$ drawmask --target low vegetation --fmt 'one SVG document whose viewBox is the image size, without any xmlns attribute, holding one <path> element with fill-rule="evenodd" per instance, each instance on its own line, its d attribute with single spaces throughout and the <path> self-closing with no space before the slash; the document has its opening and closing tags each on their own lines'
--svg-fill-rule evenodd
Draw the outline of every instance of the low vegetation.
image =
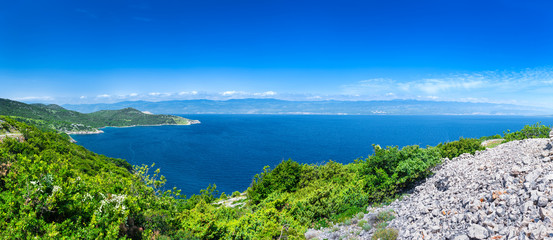
<svg viewBox="0 0 553 240">
<path fill-rule="evenodd" d="M 37 238 L 106 239 L 301 239 L 308 228 L 331 226 L 331 222 L 341 222 L 354 216 L 361 216 L 368 205 L 383 202 L 392 199 L 432 173 L 431 169 L 439 163 L 442 157 L 453 157 L 465 152 L 481 150 L 476 144 L 480 140 L 464 139 L 431 147 L 407 146 L 402 148 L 374 146 L 374 154 L 346 165 L 331 161 L 321 165 L 311 164 L 301 164 L 291 160 L 284 161 L 273 168 L 266 167 L 260 174 L 256 175 L 246 193 L 246 205 L 231 207 L 215 204 L 218 194 L 215 184 L 190 197 L 182 196 L 177 189 L 164 189 L 165 178 L 151 166 L 130 166 L 126 161 L 98 155 L 68 141 L 65 137 L 53 132 L 44 132 L 34 127 L 7 117 L 0 117 L 3 129 L 16 129 L 24 135 L 25 141 L 5 139 L 0 146 L 0 238 L 25 239 Z M 396 239 L 397 230 L 386 228 L 386 224 L 393 216 L 387 213 L 378 216 L 382 223 L 375 235 L 383 239 Z M 362 229 L 370 229 L 372 225 L 359 221 Z M 525 132 L 541 127 L 529 126 Z M 231 195 L 236 198 L 241 194 L 236 192 Z"/>
<path fill-rule="evenodd" d="M 508 132 L 504 132 L 504 136 L 505 142 L 509 142 L 510 141 L 527 139 L 532 138 L 548 138 L 552 126 L 549 126 L 541 124 L 541 122 L 539 122 L 532 125 L 526 125 L 523 129 L 518 131 L 512 132 L 509 130 L 506 131 Z"/>
<path fill-rule="evenodd" d="M 446 157 L 450 159 L 457 157 L 464 153 L 468 153 L 473 154 L 477 151 L 486 149 L 482 144 L 482 139 L 466 138 L 462 138 L 462 136 L 459 140 L 451 142 L 445 143 L 440 143 L 437 147 L 439 150 L 442 157 Z"/>
</svg>

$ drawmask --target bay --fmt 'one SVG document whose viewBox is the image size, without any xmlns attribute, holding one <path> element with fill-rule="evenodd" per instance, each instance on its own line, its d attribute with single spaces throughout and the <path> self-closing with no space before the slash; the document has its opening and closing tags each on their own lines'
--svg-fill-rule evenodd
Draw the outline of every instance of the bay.
<svg viewBox="0 0 553 240">
<path fill-rule="evenodd" d="M 264 166 L 274 167 L 283 160 L 292 159 L 301 163 L 323 163 L 331 160 L 346 164 L 360 157 L 364 158 L 371 154 L 373 143 L 383 146 L 429 145 L 434 146 L 441 142 L 456 140 L 460 137 L 477 137 L 501 134 L 507 130 L 519 130 L 526 124 L 532 124 L 539 121 L 548 125 L 553 124 L 552 117 L 491 116 L 348 116 L 326 115 L 183 115 L 183 117 L 200 120 L 202 124 L 183 126 L 156 126 L 121 128 L 103 128 L 105 133 L 94 135 L 71 135 L 78 143 L 91 151 L 111 157 L 122 158 L 135 165 L 156 163 L 154 169 L 159 168 L 167 180 L 166 188 L 178 187 L 186 195 L 198 194 L 200 189 L 204 189 L 210 184 L 216 184 L 219 192 L 229 193 L 246 190 L 255 174 L 262 172 Z"/>
</svg>

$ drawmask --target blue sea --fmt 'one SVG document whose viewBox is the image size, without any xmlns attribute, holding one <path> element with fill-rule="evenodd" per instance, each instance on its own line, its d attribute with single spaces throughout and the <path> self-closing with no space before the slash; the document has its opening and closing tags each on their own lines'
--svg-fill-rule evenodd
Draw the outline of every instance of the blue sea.
<svg viewBox="0 0 553 240">
<path fill-rule="evenodd" d="M 198 194 L 200 189 L 204 189 L 210 184 L 216 184 L 218 192 L 245 191 L 250 184 L 254 175 L 261 172 L 264 166 L 274 167 L 283 160 L 292 159 L 301 163 L 323 163 L 331 160 L 346 164 L 352 162 L 357 158 L 365 158 L 372 153 L 372 144 L 378 144 L 382 146 L 433 145 L 443 142 L 456 140 L 460 137 L 477 137 L 501 134 L 507 130 L 519 130 L 526 124 L 532 124 L 540 121 L 544 124 L 553 125 L 553 117 L 473 116 L 353 116 L 307 115 L 183 115 L 183 117 L 200 120 L 202 124 L 183 126 L 163 126 L 120 128 L 105 128 L 103 134 L 91 135 L 72 135 L 76 142 L 92 151 L 111 157 L 126 159 L 130 164 L 137 165 L 155 163 L 167 180 L 166 188 L 178 187 L 186 195 Z"/>
</svg>

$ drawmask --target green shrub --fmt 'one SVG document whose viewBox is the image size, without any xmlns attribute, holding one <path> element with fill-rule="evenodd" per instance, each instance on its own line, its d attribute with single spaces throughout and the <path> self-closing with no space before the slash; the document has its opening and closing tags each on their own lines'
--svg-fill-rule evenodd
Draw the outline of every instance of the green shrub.
<svg viewBox="0 0 553 240">
<path fill-rule="evenodd" d="M 361 228 L 366 231 L 370 230 L 372 226 L 365 220 L 360 220 L 357 224 L 357 226 Z M 369 229 L 366 229 L 367 228 Z"/>
<path fill-rule="evenodd" d="M 372 240 L 379 240 L 377 239 L 384 240 L 393 240 L 397 239 L 398 235 L 398 230 L 391 228 L 383 228 L 376 230 L 372 237 Z"/>
<path fill-rule="evenodd" d="M 364 217 L 365 213 L 364 212 L 360 212 L 356 214 L 356 216 L 358 219 L 362 219 Z"/>
<path fill-rule="evenodd" d="M 553 127 L 541 124 L 541 122 L 539 122 L 532 125 L 525 125 L 523 129 L 515 132 L 510 132 L 510 130 L 507 130 L 507 132 L 504 132 L 504 136 L 505 142 L 509 142 L 510 141 L 527 139 L 532 138 L 549 138 L 549 134 Z"/>
<path fill-rule="evenodd" d="M 366 231 L 370 231 L 372 228 L 372 226 L 368 223 L 366 222 L 362 224 L 361 227 L 362 229 Z"/>
<path fill-rule="evenodd" d="M 459 156 L 464 153 L 468 153 L 473 154 L 479 150 L 485 150 L 485 147 L 481 145 L 482 141 L 483 140 L 471 138 L 462 138 L 462 136 L 459 140 L 451 142 L 445 143 L 440 143 L 437 147 L 439 150 L 442 157 L 452 159 Z"/>
<path fill-rule="evenodd" d="M 247 192 L 248 199 L 254 204 L 260 203 L 263 200 L 271 193 L 280 191 L 289 192 L 293 192 L 297 190 L 302 168 L 300 164 L 290 159 L 288 161 L 283 161 L 272 170 L 268 166 L 264 168 L 264 172 L 260 174 L 256 174 Z"/>
<path fill-rule="evenodd" d="M 392 220 L 395 219 L 395 215 L 393 214 L 393 210 L 389 210 L 387 211 L 382 211 L 377 214 L 376 218 L 377 222 L 387 222 Z"/>
<path fill-rule="evenodd" d="M 423 149 L 416 145 L 403 147 L 401 150 L 397 147 L 388 147 L 384 149 L 377 145 L 373 145 L 375 153 L 363 161 L 356 161 L 360 164 L 358 171 L 360 178 L 364 179 L 363 189 L 370 194 L 369 200 L 376 202 L 382 201 L 394 196 L 403 189 L 409 187 L 417 181 L 426 177 L 431 173 L 430 169 L 440 162 L 441 157 L 439 152 L 436 148 L 430 147 Z"/>
<path fill-rule="evenodd" d="M 479 138 L 480 141 L 491 140 L 496 139 L 500 139 L 503 137 L 499 134 L 495 134 L 497 135 L 487 136 L 486 136 Z"/>
<path fill-rule="evenodd" d="M 238 191 L 236 191 L 232 193 L 231 197 L 234 197 L 232 198 L 240 196 L 241 193 Z"/>
</svg>

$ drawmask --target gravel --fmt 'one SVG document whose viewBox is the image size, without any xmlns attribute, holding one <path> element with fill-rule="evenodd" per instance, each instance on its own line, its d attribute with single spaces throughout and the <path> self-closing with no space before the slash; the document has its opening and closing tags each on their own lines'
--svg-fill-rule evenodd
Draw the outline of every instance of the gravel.
<svg viewBox="0 0 553 240">
<path fill-rule="evenodd" d="M 382 208 L 368 208 L 371 213 L 363 215 L 363 220 L 370 222 L 380 211 L 393 211 L 396 216 L 387 226 L 399 230 L 399 239 L 553 239 L 553 152 L 552 148 L 553 130 L 549 139 L 530 139 L 509 142 L 487 150 L 477 152 L 473 155 L 465 154 L 451 160 L 445 158 L 443 164 L 436 168 L 435 174 L 414 189 L 413 193 Z M 304 236 L 309 239 L 371 239 L 375 229 L 363 230 L 356 224 L 346 225 L 342 224 L 321 230 L 310 229 Z"/>
</svg>

